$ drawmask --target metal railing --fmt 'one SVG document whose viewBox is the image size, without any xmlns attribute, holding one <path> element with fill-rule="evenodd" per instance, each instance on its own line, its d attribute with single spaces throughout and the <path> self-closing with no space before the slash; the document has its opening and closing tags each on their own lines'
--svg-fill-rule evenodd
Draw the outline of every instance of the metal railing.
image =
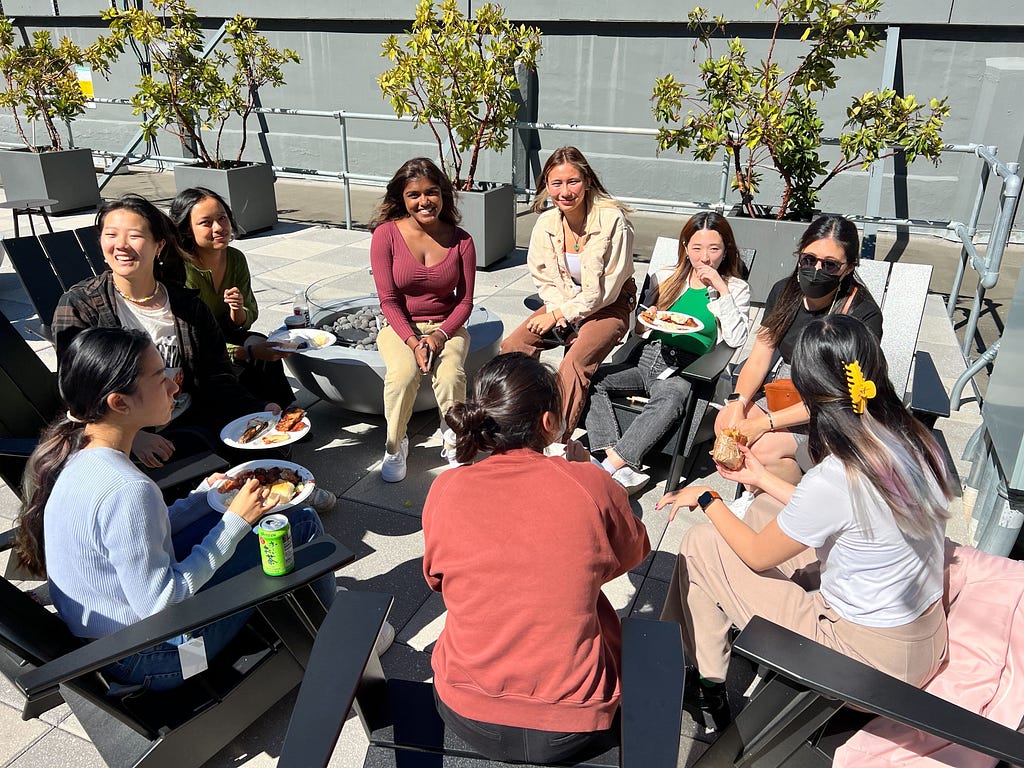
<svg viewBox="0 0 1024 768">
<path fill-rule="evenodd" d="M 879 215 L 880 197 L 867 192 L 864 215 L 850 215 L 851 219 L 873 229 L 879 226 L 942 230 L 961 243 L 959 263 L 947 304 L 947 315 L 952 319 L 961 287 L 968 267 L 978 273 L 978 283 L 968 315 L 961 350 L 968 367 L 951 389 L 951 407 L 958 410 L 966 383 L 971 383 L 980 403 L 982 398 L 973 377 L 996 358 L 1000 344 L 997 340 L 972 361 L 970 353 L 986 291 L 996 285 L 1021 191 L 1018 163 L 1001 163 L 995 146 L 972 144 L 945 144 L 944 152 L 973 154 L 981 160 L 978 187 L 968 222 L 885 217 Z M 339 179 L 344 184 L 345 227 L 353 228 L 351 181 L 386 184 L 388 177 L 352 171 L 349 151 L 349 121 L 416 122 L 411 117 L 341 110 L 315 110 L 283 107 L 255 109 L 256 114 L 321 118 L 337 121 L 341 153 L 339 170 L 272 165 L 275 172 L 291 176 Z M 731 173 L 728 157 L 723 157 L 717 200 L 703 201 L 626 197 L 619 198 L 641 210 L 687 210 L 714 209 L 722 213 L 733 206 L 729 193 Z M 657 136 L 657 129 L 649 128 L 542 122 L 516 122 L 511 129 L 511 156 L 515 157 L 521 131 L 541 131 L 610 134 L 628 136 Z M 141 140 L 139 133 L 122 151 L 94 150 L 95 154 L 116 159 L 99 184 L 102 190 L 123 162 L 130 160 L 178 164 L 195 162 L 192 158 L 134 152 Z M 992 224 L 988 246 L 980 253 L 974 242 L 992 173 L 1001 181 L 998 206 Z M 119 98 L 95 98 L 97 104 L 130 106 L 130 100 Z M 525 185 L 515 187 L 516 194 L 532 194 L 534 189 Z M 825 139 L 824 144 L 838 144 L 838 139 Z"/>
</svg>

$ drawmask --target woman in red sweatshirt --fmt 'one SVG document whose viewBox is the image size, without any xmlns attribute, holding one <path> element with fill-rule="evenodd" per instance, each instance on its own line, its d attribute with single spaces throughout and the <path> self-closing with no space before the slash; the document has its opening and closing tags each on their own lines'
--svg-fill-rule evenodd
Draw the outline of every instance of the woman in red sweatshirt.
<svg viewBox="0 0 1024 768">
<path fill-rule="evenodd" d="M 575 443 L 567 454 L 576 460 L 545 456 L 542 449 L 562 435 L 561 397 L 555 372 L 523 353 L 495 357 L 475 376 L 472 397 L 450 409 L 446 420 L 456 434 L 456 459 L 468 464 L 480 450 L 493 452 L 485 460 L 443 472 L 432 485 L 422 513 L 425 539 L 424 574 L 429 586 L 443 595 L 448 613 L 446 624 L 433 650 L 435 697 L 440 714 L 452 731 L 490 759 L 539 763 L 559 762 L 584 748 L 618 738 L 612 726 L 619 704 L 621 622 L 600 587 L 640 563 L 650 550 L 646 529 L 630 508 L 625 491 Z"/>
</svg>

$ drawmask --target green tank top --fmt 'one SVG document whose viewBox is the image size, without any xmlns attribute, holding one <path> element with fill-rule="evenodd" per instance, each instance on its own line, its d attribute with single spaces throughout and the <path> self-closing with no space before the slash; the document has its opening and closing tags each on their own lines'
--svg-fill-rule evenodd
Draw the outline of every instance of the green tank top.
<svg viewBox="0 0 1024 768">
<path fill-rule="evenodd" d="M 696 289 L 688 287 L 672 305 L 669 311 L 685 313 L 692 316 L 704 324 L 699 332 L 688 334 L 671 334 L 659 331 L 653 331 L 652 336 L 675 348 L 699 355 L 706 353 L 714 346 L 717 340 L 717 320 L 708 307 L 708 288 Z"/>
</svg>

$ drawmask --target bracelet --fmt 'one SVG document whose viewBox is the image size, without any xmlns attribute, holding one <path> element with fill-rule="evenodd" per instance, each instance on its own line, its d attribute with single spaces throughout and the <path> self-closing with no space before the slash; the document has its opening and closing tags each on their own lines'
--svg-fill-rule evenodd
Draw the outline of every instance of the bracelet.
<svg viewBox="0 0 1024 768">
<path fill-rule="evenodd" d="M 444 337 L 446 341 L 450 341 L 451 339 L 450 335 L 441 328 L 440 327 L 431 333 L 436 332 L 437 332 L 441 333 Z"/>
<path fill-rule="evenodd" d="M 768 415 L 770 427 L 770 431 L 774 431 L 775 428 L 772 414 L 769 410 Z"/>
</svg>

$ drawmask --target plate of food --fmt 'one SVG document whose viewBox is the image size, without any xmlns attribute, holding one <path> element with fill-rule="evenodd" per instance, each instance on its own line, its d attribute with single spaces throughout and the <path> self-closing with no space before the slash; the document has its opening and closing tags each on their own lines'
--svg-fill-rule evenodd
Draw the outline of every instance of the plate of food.
<svg viewBox="0 0 1024 768">
<path fill-rule="evenodd" d="M 307 435 L 311 425 L 304 409 L 293 407 L 276 414 L 269 411 L 259 412 L 241 417 L 227 424 L 220 432 L 220 439 L 227 445 L 234 448 L 246 450 L 259 450 L 277 447 L 296 442 Z"/>
<path fill-rule="evenodd" d="M 646 308 L 638 316 L 640 323 L 653 330 L 674 334 L 686 334 L 698 332 L 704 328 L 703 323 L 698 319 L 684 313 Z"/>
<path fill-rule="evenodd" d="M 314 351 L 336 344 L 337 338 L 333 333 L 313 328 L 288 329 L 284 328 L 274 332 L 268 337 L 268 341 L 274 344 L 273 349 L 277 351 L 299 353 Z"/>
<path fill-rule="evenodd" d="M 207 493 L 207 501 L 214 510 L 226 512 L 228 507 L 247 480 L 255 476 L 262 486 L 269 488 L 271 496 L 277 499 L 277 503 L 266 512 L 278 512 L 301 504 L 311 495 L 315 487 L 315 481 L 311 472 L 300 465 L 282 460 L 255 460 L 238 465 L 227 471 L 227 477 L 217 482 Z"/>
</svg>

